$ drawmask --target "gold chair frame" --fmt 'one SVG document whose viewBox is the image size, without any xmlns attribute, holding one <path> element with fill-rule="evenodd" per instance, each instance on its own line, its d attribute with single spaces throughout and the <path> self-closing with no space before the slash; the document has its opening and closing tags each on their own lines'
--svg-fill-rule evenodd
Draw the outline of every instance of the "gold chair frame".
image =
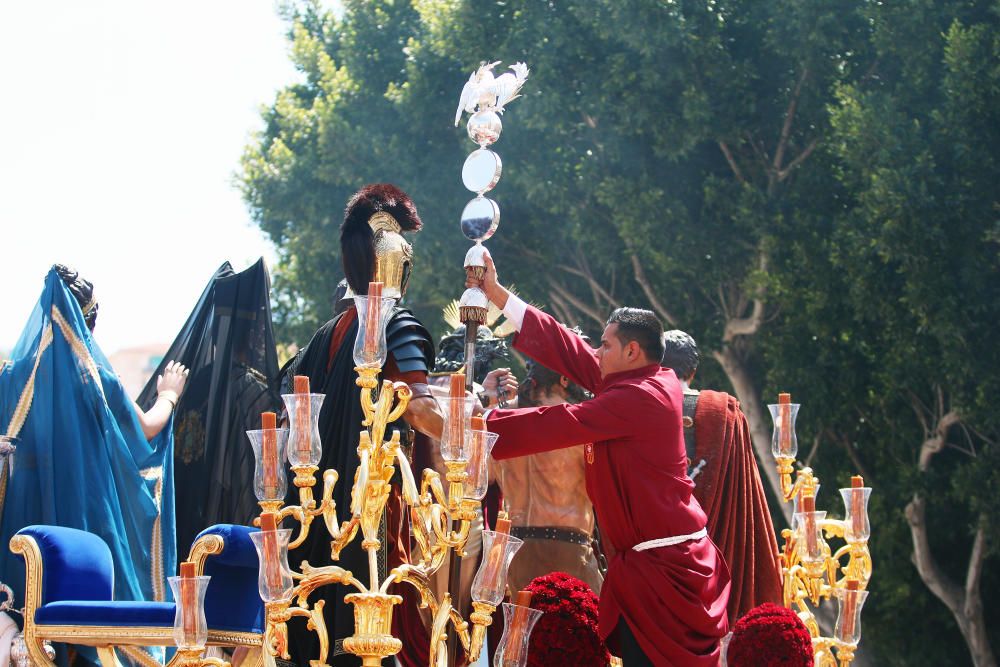
<svg viewBox="0 0 1000 667">
<path fill-rule="evenodd" d="M 44 641 L 63 642 L 96 648 L 102 667 L 122 667 L 115 652 L 116 648 L 143 667 L 163 667 L 140 647 L 157 646 L 174 647 L 173 626 L 160 627 L 142 626 L 92 626 L 38 625 L 35 621 L 35 614 L 42 600 L 43 562 L 38 544 L 32 536 L 16 535 L 11 538 L 10 550 L 24 559 L 26 571 L 24 621 L 23 634 L 25 643 L 33 663 L 38 667 L 57 667 L 46 655 L 43 645 Z M 206 646 L 245 647 L 250 651 L 240 667 L 273 667 L 275 661 L 263 649 L 263 633 L 216 631 L 210 629 Z M 196 575 L 202 575 L 207 558 L 222 552 L 225 542 L 220 535 L 211 534 L 200 537 L 192 546 L 188 561 L 195 562 Z M 179 653 L 168 663 L 167 667 L 176 667 Z"/>
</svg>

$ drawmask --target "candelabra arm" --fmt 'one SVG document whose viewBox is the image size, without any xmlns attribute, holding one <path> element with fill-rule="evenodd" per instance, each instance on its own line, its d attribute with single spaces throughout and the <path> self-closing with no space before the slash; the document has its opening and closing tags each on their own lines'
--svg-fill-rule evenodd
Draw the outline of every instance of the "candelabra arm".
<svg viewBox="0 0 1000 667">
<path fill-rule="evenodd" d="M 378 382 L 377 377 L 381 369 L 372 367 L 356 367 L 355 370 L 359 376 L 356 380 L 356 385 L 360 387 L 360 401 L 364 415 L 362 425 L 367 427 L 371 425 L 376 408 L 376 402 L 374 396 L 374 390 L 378 388 Z"/>
<path fill-rule="evenodd" d="M 449 483 L 448 498 L 448 506 L 450 513 L 457 513 L 459 509 L 459 503 L 464 497 L 464 484 L 468 477 L 466 469 L 467 461 L 446 461 L 446 478 Z"/>
<path fill-rule="evenodd" d="M 434 613 L 430 633 L 430 642 L 429 665 L 439 665 L 442 661 L 441 656 L 447 657 L 447 649 L 446 644 L 447 640 L 446 629 L 450 615 L 451 603 L 451 598 L 450 593 L 445 593 L 440 605 Z"/>
<path fill-rule="evenodd" d="M 360 517 L 354 516 L 341 524 L 339 537 L 331 541 L 331 557 L 335 560 L 339 559 L 339 554 L 354 538 L 360 526 Z"/>
<path fill-rule="evenodd" d="M 320 506 L 321 513 L 326 527 L 331 537 L 335 540 L 341 536 L 343 529 L 338 523 L 338 518 L 336 512 L 336 503 L 333 499 L 333 492 L 336 484 L 339 479 L 339 474 L 336 470 L 330 469 L 325 471 L 323 476 L 324 484 L 323 496 Z M 346 527 L 348 522 L 344 522 Z"/>
<path fill-rule="evenodd" d="M 335 538 L 340 532 L 329 521 L 328 516 L 335 516 L 335 507 L 332 500 L 333 485 L 337 482 L 337 471 L 329 470 L 324 473 L 324 492 L 322 501 L 317 508 L 313 493 L 317 466 L 309 465 L 305 466 L 292 466 L 295 473 L 293 481 L 299 492 L 299 505 L 283 506 L 282 501 L 261 501 L 263 511 L 276 513 L 276 520 L 278 524 L 290 517 L 300 524 L 298 536 L 289 543 L 289 549 L 294 549 L 300 546 L 308 536 L 314 517 L 322 515 L 327 519 L 327 527 Z M 252 524 L 260 527 L 260 517 L 255 517 Z"/>
<path fill-rule="evenodd" d="M 833 592 L 837 581 L 837 572 L 840 566 L 840 560 L 829 554 L 830 549 L 828 547 L 825 562 L 827 567 L 826 578 L 826 584 L 821 584 L 821 596 L 828 599 L 833 596 Z"/>
<path fill-rule="evenodd" d="M 432 557 L 433 549 L 430 538 L 433 531 L 430 524 L 430 505 L 429 498 L 422 498 L 419 505 L 411 505 L 410 509 L 411 527 L 411 534 L 417 545 L 420 554 L 419 563 L 425 566 Z"/>
<path fill-rule="evenodd" d="M 394 407 L 387 417 L 387 423 L 391 423 L 401 418 L 405 413 L 408 407 L 408 403 L 412 397 L 412 391 L 407 383 L 403 382 L 396 382 L 392 384 L 392 393 L 395 394 L 396 402 Z"/>
<path fill-rule="evenodd" d="M 443 506 L 447 506 L 448 502 L 441 482 L 439 473 L 429 469 L 425 469 L 423 476 L 421 488 L 421 494 L 424 495 L 430 494 L 432 501 Z"/>
<path fill-rule="evenodd" d="M 437 609 L 437 603 L 432 591 L 430 577 L 432 573 L 423 566 L 411 564 L 405 564 L 392 569 L 380 588 L 379 592 L 384 594 L 388 592 L 389 586 L 394 583 L 407 583 L 417 590 L 421 597 L 421 608 Z"/>
<path fill-rule="evenodd" d="M 478 651 L 474 658 L 471 654 L 472 648 L 468 622 L 465 621 L 460 612 L 451 605 L 449 605 L 449 616 L 453 627 L 469 659 L 469 663 L 474 662 L 478 659 Z"/>
<path fill-rule="evenodd" d="M 819 527 L 825 532 L 827 537 L 835 537 L 843 539 L 844 538 L 846 526 L 844 521 L 835 519 L 825 519 L 817 523 Z"/>
<path fill-rule="evenodd" d="M 471 519 L 462 519 L 458 532 L 451 530 L 451 519 L 445 508 L 439 505 L 432 505 L 431 510 L 431 521 L 433 530 L 439 544 L 447 549 L 452 548 L 456 550 L 457 555 L 461 556 L 470 531 Z"/>
<path fill-rule="evenodd" d="M 318 660 L 309 662 L 314 667 L 327 666 L 326 660 L 329 652 L 329 638 L 323 614 L 325 600 L 318 600 L 312 609 L 302 605 L 295 607 L 290 607 L 287 611 L 290 617 L 305 617 L 307 621 L 307 628 L 317 634 L 320 646 Z M 284 656 L 286 660 L 289 658 Z"/>
<path fill-rule="evenodd" d="M 336 583 L 354 586 L 360 593 L 367 593 L 368 589 L 357 579 L 353 576 L 352 572 L 341 567 L 332 565 L 319 567 L 314 567 L 304 560 L 301 567 L 303 578 L 293 591 L 293 596 L 297 598 L 297 604 L 304 609 L 308 604 L 308 598 L 316 589 L 325 585 Z"/>
<path fill-rule="evenodd" d="M 398 449 L 394 452 L 396 461 L 399 467 L 402 481 L 402 496 L 405 503 L 411 507 L 417 507 L 420 503 L 420 499 L 412 469 L 405 455 L 401 449 Z"/>
<path fill-rule="evenodd" d="M 450 544 L 455 550 L 456 556 L 464 558 L 467 554 L 464 549 L 469 536 L 472 523 L 471 519 L 462 518 L 460 522 L 460 527 L 458 531 L 452 531 L 450 535 Z"/>
<path fill-rule="evenodd" d="M 846 581 L 850 579 L 858 581 L 860 590 L 866 590 L 872 573 L 872 560 L 866 543 L 847 544 L 836 552 L 834 557 L 838 562 L 843 555 L 848 555 L 848 564 L 840 569 L 845 577 L 837 581 L 836 587 L 841 588 L 846 587 Z"/>
<path fill-rule="evenodd" d="M 358 448 L 358 453 L 360 461 L 352 489 L 350 508 L 352 517 L 360 518 L 364 504 L 369 478 L 369 470 L 371 446 L 371 441 L 367 431 L 362 431 L 360 435 L 360 444 Z"/>
<path fill-rule="evenodd" d="M 801 491 L 804 495 L 815 496 L 816 488 L 818 481 L 809 467 L 800 468 L 796 473 L 794 484 L 791 479 L 794 472 L 794 457 L 778 456 L 776 460 L 776 467 L 779 474 L 784 501 L 789 502 Z"/>
<path fill-rule="evenodd" d="M 290 605 L 290 599 L 274 602 L 265 603 L 266 617 L 267 621 L 262 641 L 263 648 L 270 656 L 279 656 L 285 660 L 291 659 L 288 648 L 287 621 L 292 617 L 288 609 Z"/>
<path fill-rule="evenodd" d="M 392 382 L 384 379 L 376 401 L 370 405 L 371 412 L 365 404 L 365 395 L 371 397 L 371 392 L 365 388 L 362 389 L 362 402 L 367 417 L 361 424 L 369 428 L 371 441 L 378 444 L 383 442 L 387 426 L 401 417 L 406 411 L 412 392 L 407 384 L 403 382 Z"/>
</svg>

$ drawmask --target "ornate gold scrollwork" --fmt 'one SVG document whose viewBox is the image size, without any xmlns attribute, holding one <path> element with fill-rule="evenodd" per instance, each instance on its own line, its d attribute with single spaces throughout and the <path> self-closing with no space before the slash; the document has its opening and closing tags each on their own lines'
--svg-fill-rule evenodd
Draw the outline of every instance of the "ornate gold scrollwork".
<svg viewBox="0 0 1000 667">
<path fill-rule="evenodd" d="M 444 565 L 451 550 L 462 556 L 479 503 L 464 497 L 466 478 L 465 463 L 448 463 L 447 494 L 438 473 L 425 469 L 419 489 L 406 456 L 401 451 L 398 430 L 385 439 L 388 426 L 403 416 L 412 394 L 406 383 L 378 382 L 379 368 L 357 368 L 363 419 L 358 443 L 359 467 L 352 486 L 350 519 L 338 523 L 333 492 L 338 476 L 335 470 L 325 470 L 322 500 L 317 504 L 312 494 L 317 466 L 295 467 L 294 485 L 299 488 L 299 506 L 285 506 L 274 500 L 261 510 L 276 512 L 281 519 L 291 518 L 301 526 L 290 550 L 305 541 L 315 517 L 321 516 L 332 537 L 331 554 L 336 560 L 344 547 L 362 533 L 362 547 L 369 556 L 369 580 L 367 586 L 350 572 L 336 566 L 314 567 L 303 561 L 300 572 L 292 573 L 297 583 L 289 600 L 267 603 L 264 646 L 269 655 L 288 658 L 287 621 L 294 616 L 304 616 L 321 641 L 320 656 L 312 663 L 317 667 L 325 666 L 329 648 L 329 638 L 323 621 L 321 600 L 310 607 L 308 598 L 317 588 L 331 584 L 350 585 L 358 591 L 344 597 L 355 609 L 355 635 L 344 639 L 344 649 L 360 657 L 363 665 L 380 665 L 382 659 L 398 652 L 403 644 L 390 634 L 393 609 L 403 598 L 388 593 L 392 583 L 405 583 L 419 591 L 422 606 L 430 609 L 434 620 L 431 645 L 432 656 L 437 656 L 450 623 L 472 662 L 479 657 L 495 605 L 473 602 L 472 629 L 452 605 L 450 593 L 437 602 L 429 578 Z M 382 545 L 378 535 L 396 465 L 401 472 L 403 501 L 408 505 L 416 545 L 415 562 L 395 568 L 380 582 L 375 560 Z"/>
</svg>

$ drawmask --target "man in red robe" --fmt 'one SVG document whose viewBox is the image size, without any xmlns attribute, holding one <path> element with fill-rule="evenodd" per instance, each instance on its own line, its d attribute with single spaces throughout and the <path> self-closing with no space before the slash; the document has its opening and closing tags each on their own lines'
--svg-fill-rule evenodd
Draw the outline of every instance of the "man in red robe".
<svg viewBox="0 0 1000 667">
<path fill-rule="evenodd" d="M 664 335 L 665 350 L 661 365 L 672 369 L 681 381 L 684 395 L 684 432 L 691 477 L 696 485 L 694 495 L 708 517 L 708 533 L 722 553 L 730 570 L 732 580 L 728 616 L 731 628 L 749 610 L 767 602 L 782 604 L 782 592 L 777 542 L 752 444 L 748 422 L 735 397 L 726 393 L 707 390 L 697 391 L 690 387 L 697 370 L 700 356 L 695 339 L 681 330 L 672 330 Z"/>
<path fill-rule="evenodd" d="M 651 665 L 658 667 L 715 667 L 719 660 L 719 642 L 728 630 L 729 573 L 719 551 L 706 533 L 707 517 L 693 496 L 694 485 L 688 476 L 682 426 L 682 389 L 674 373 L 659 364 L 663 351 L 662 326 L 651 312 L 626 307 L 613 311 L 596 352 L 551 317 L 527 305 L 500 285 L 492 260 L 487 256 L 484 280 L 468 279 L 468 286 L 478 286 L 519 328 L 515 348 L 595 394 L 594 398 L 581 403 L 488 412 L 487 429 L 500 435 L 492 456 L 501 460 L 584 444 L 586 489 L 601 520 L 603 538 L 612 553 L 600 600 L 600 632 L 628 667 Z"/>
</svg>

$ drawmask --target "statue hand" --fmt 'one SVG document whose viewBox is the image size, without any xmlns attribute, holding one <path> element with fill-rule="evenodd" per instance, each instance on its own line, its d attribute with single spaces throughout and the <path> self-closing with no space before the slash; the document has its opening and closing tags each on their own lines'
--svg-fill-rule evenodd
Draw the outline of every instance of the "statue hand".
<svg viewBox="0 0 1000 667">
<path fill-rule="evenodd" d="M 517 395 L 519 386 L 516 377 L 511 373 L 509 368 L 499 368 L 488 373 L 483 383 L 484 391 L 490 399 L 491 406 L 497 403 L 513 401 Z"/>
<path fill-rule="evenodd" d="M 158 395 L 166 398 L 175 404 L 183 390 L 188 376 L 189 370 L 179 363 L 174 361 L 169 361 L 162 375 L 157 378 L 157 389 Z"/>
</svg>

